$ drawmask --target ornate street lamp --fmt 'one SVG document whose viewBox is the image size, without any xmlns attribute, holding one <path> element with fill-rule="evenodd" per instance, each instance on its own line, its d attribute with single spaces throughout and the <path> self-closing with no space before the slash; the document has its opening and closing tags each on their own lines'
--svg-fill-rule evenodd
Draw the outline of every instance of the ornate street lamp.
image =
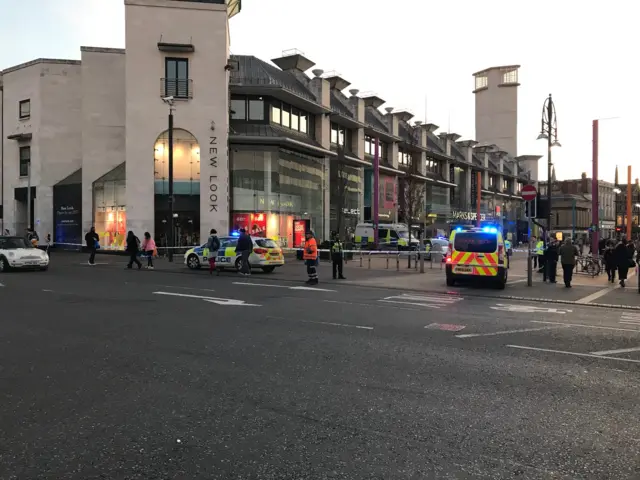
<svg viewBox="0 0 640 480">
<path fill-rule="evenodd" d="M 557 129 L 557 118 L 555 106 L 550 93 L 543 105 L 542 112 L 541 127 L 541 131 L 537 138 L 539 140 L 547 140 L 548 171 L 547 192 L 548 207 L 547 218 L 547 234 L 544 239 L 545 245 L 547 244 L 547 238 L 551 230 L 551 208 L 552 186 L 552 160 L 551 151 L 552 147 L 560 147 L 561 145 L 558 140 Z"/>
</svg>

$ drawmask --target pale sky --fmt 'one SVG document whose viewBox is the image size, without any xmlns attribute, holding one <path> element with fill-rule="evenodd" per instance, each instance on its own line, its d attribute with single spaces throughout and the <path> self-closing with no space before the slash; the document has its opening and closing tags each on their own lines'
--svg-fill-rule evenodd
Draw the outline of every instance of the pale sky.
<svg viewBox="0 0 640 480">
<path fill-rule="evenodd" d="M 640 129 L 640 92 L 636 83 L 640 73 L 633 53 L 638 44 L 637 19 L 640 9 L 631 0 L 585 1 L 571 0 L 397 0 L 390 2 L 363 0 L 243 0 L 243 12 L 231 21 L 231 46 L 233 54 L 251 54 L 266 60 L 280 56 L 283 50 L 297 48 L 326 72 L 335 70 L 362 92 L 373 91 L 388 102 L 384 106 L 410 109 L 417 119 L 424 120 L 426 99 L 427 121 L 471 140 L 474 136 L 474 102 L 472 73 L 490 66 L 520 64 L 519 121 L 519 154 L 545 154 L 545 142 L 535 141 L 540 129 L 541 110 L 545 97 L 552 92 L 557 107 L 559 139 L 563 146 L 553 152 L 558 179 L 579 177 L 584 170 L 591 177 L 591 123 L 594 118 L 620 117 L 600 123 L 600 178 L 612 181 L 616 163 L 620 166 L 620 181 L 626 181 L 627 164 L 633 165 L 633 179 L 640 176 L 640 156 L 636 136 Z M 79 59 L 81 46 L 124 47 L 124 0 L 0 0 L 0 40 L 5 47 L 0 52 L 0 69 L 41 57 Z M 546 158 L 540 160 L 540 179 L 546 179 Z"/>
</svg>

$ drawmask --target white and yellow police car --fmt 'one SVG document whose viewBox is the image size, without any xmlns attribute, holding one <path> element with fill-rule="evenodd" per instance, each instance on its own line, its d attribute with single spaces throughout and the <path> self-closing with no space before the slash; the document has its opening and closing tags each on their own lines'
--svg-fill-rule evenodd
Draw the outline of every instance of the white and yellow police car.
<svg viewBox="0 0 640 480">
<path fill-rule="evenodd" d="M 253 242 L 253 251 L 249 258 L 249 264 L 252 269 L 260 269 L 267 273 L 273 272 L 276 268 L 284 265 L 284 258 L 282 250 L 278 244 L 272 239 L 264 238 L 251 237 Z M 216 268 L 223 270 L 229 269 L 239 271 L 241 261 L 240 256 L 236 254 L 235 248 L 239 237 L 233 236 L 219 237 L 220 243 L 220 247 L 216 261 Z M 184 255 L 184 262 L 187 267 L 191 269 L 199 269 L 204 265 L 208 266 L 208 252 L 204 245 L 190 249 Z"/>
</svg>

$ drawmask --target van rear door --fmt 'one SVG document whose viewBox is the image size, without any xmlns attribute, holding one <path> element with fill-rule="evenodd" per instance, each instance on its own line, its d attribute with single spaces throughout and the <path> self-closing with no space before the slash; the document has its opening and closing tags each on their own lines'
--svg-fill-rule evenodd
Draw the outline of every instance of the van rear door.
<svg viewBox="0 0 640 480">
<path fill-rule="evenodd" d="M 454 238 L 454 242 L 451 263 L 454 267 L 454 273 L 458 273 L 480 275 L 489 275 L 493 276 L 497 275 L 498 259 L 498 239 L 496 233 L 482 232 L 457 232 Z"/>
</svg>

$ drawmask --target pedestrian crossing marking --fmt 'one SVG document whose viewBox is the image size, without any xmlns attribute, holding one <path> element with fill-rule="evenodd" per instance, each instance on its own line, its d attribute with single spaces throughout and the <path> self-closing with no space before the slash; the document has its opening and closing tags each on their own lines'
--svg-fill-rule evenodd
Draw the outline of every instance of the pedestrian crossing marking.
<svg viewBox="0 0 640 480">
<path fill-rule="evenodd" d="M 626 312 L 622 314 L 622 315 L 619 323 L 631 325 L 639 325 L 640 327 L 640 312 L 636 313 Z"/>
<path fill-rule="evenodd" d="M 451 305 L 463 300 L 463 297 L 451 295 L 440 295 L 436 294 L 430 295 L 405 294 L 386 297 L 377 301 L 387 303 L 410 305 L 428 308 L 439 309 L 444 306 Z"/>
</svg>

